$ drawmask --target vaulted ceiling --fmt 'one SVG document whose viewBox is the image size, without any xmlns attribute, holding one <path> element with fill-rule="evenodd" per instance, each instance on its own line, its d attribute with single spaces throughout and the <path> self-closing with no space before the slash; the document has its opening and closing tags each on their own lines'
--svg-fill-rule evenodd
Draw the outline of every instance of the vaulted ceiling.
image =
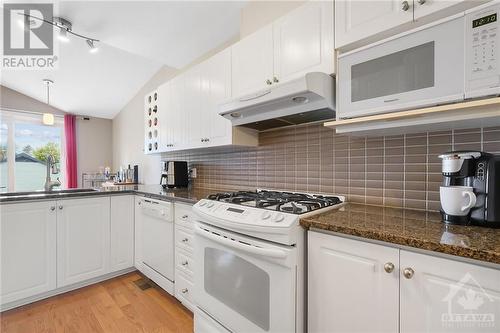
<svg viewBox="0 0 500 333">
<path fill-rule="evenodd" d="M 180 69 L 217 46 L 238 35 L 240 23 L 240 12 L 246 1 L 58 1 L 55 14 L 71 21 L 75 32 L 101 40 L 98 53 L 90 54 L 84 40 L 71 37 L 69 43 L 58 43 L 59 51 L 58 69 L 48 71 L 26 70 L 1 70 L 1 84 L 42 101 L 46 102 L 46 92 L 42 80 L 47 77 L 55 82 L 51 90 L 51 105 L 68 112 L 107 118 L 113 118 L 149 79 L 155 73 L 163 66 Z"/>
</svg>

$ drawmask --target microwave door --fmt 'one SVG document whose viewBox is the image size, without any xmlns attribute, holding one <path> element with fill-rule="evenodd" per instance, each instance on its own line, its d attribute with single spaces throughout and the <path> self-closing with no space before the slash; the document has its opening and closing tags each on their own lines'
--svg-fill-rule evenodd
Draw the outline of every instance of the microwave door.
<svg viewBox="0 0 500 333">
<path fill-rule="evenodd" d="M 348 118 L 421 107 L 464 99 L 464 42 L 463 38 L 464 26 L 464 18 L 462 16 L 423 28 L 351 53 L 339 57 L 339 107 L 336 114 L 341 118 Z"/>
<path fill-rule="evenodd" d="M 230 330 L 236 332 L 295 332 L 295 274 L 290 273 L 296 268 L 287 266 L 295 252 L 291 249 L 265 242 L 259 242 L 258 247 L 251 244 L 256 242 L 251 238 L 226 232 L 222 236 L 220 230 L 211 231 L 210 227 L 195 225 L 195 262 L 196 266 L 195 283 L 195 301 L 198 307 Z"/>
</svg>

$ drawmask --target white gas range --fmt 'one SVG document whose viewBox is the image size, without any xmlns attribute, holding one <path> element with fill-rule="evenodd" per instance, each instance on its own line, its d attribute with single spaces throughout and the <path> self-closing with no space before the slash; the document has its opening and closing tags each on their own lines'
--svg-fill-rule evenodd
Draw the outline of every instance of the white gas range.
<svg viewBox="0 0 500 333">
<path fill-rule="evenodd" d="M 299 219 L 314 214 L 341 207 L 345 197 L 261 190 L 252 192 L 217 193 L 201 200 L 193 207 L 196 221 L 195 228 L 195 300 L 197 307 L 195 314 L 195 333 L 230 332 L 238 333 L 255 332 L 303 332 L 304 324 L 304 266 L 305 234 L 299 223 Z"/>
</svg>

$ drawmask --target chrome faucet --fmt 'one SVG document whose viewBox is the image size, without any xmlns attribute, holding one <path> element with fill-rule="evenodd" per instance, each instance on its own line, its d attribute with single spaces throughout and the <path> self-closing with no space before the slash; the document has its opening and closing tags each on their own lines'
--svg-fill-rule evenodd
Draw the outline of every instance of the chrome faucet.
<svg viewBox="0 0 500 333">
<path fill-rule="evenodd" d="M 44 186 L 45 191 L 52 191 L 53 187 L 60 186 L 61 186 L 61 183 L 58 177 L 55 181 L 51 180 L 51 173 L 56 175 L 59 171 L 52 155 L 48 155 L 46 163 L 46 180 Z"/>
</svg>

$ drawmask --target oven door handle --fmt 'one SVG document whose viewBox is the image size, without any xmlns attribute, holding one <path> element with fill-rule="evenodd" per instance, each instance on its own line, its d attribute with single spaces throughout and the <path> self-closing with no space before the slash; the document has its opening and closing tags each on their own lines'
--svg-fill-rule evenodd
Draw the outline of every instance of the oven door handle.
<svg viewBox="0 0 500 333">
<path fill-rule="evenodd" d="M 245 244 L 222 237 L 214 234 L 199 227 L 200 226 L 195 226 L 195 233 L 205 238 L 226 246 L 249 253 L 255 254 L 261 256 L 276 258 L 285 258 L 288 254 L 284 251 L 279 249 L 263 248 Z"/>
</svg>

